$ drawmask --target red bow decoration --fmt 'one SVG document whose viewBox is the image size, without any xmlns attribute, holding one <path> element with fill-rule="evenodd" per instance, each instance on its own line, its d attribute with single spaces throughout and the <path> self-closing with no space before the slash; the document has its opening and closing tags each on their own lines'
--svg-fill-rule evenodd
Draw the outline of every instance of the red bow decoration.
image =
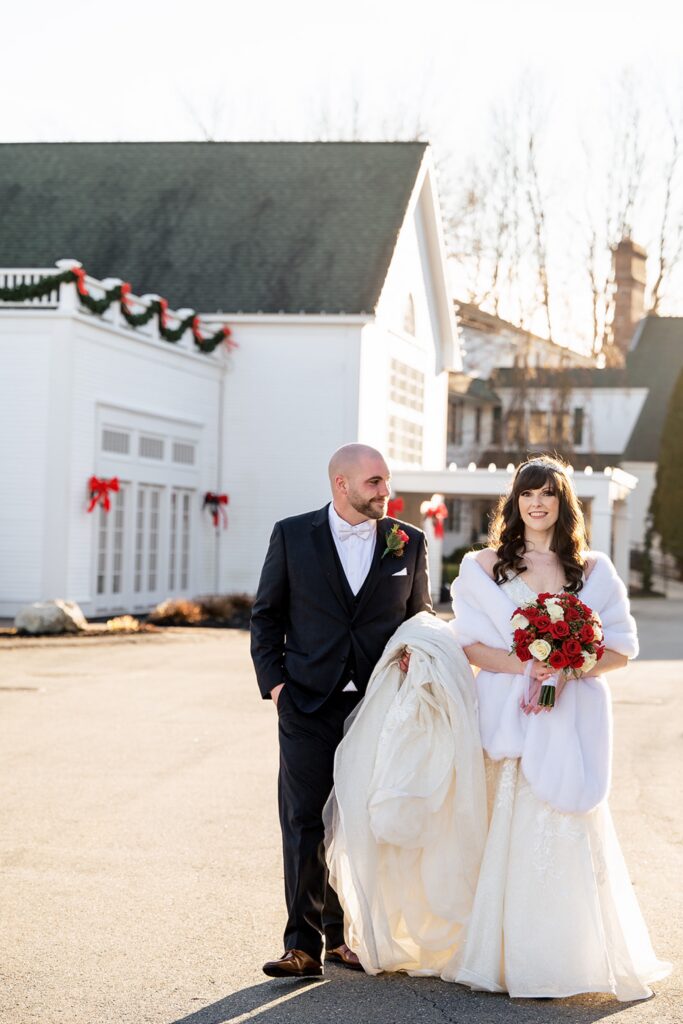
<svg viewBox="0 0 683 1024">
<path fill-rule="evenodd" d="M 83 267 L 73 267 L 71 269 L 76 278 L 76 284 L 79 294 L 83 295 L 87 295 L 87 288 L 85 282 L 86 273 Z"/>
<path fill-rule="evenodd" d="M 95 476 L 90 477 L 88 484 L 90 495 L 90 503 L 87 509 L 88 514 L 92 512 L 99 503 L 106 513 L 111 510 L 110 492 L 118 492 L 120 489 L 118 477 L 114 477 L 108 480 L 103 478 L 99 478 Z"/>
<path fill-rule="evenodd" d="M 222 328 L 224 337 L 224 343 L 229 351 L 232 351 L 239 347 L 237 343 L 233 340 L 231 328 L 229 326 L 225 326 Z"/>
<path fill-rule="evenodd" d="M 165 298 L 161 298 L 158 300 L 159 304 L 159 317 L 160 325 L 163 329 L 167 327 L 167 318 L 168 302 Z"/>
<path fill-rule="evenodd" d="M 388 501 L 388 516 L 395 519 L 399 513 L 403 512 L 404 506 L 404 502 L 401 497 L 397 497 Z"/>
<path fill-rule="evenodd" d="M 427 518 L 431 518 L 433 523 L 434 535 L 435 539 L 443 539 L 445 531 L 443 525 L 448 516 L 448 511 L 446 505 L 433 498 L 431 502 L 426 502 L 421 505 L 421 513 Z"/>
<path fill-rule="evenodd" d="M 209 507 L 211 510 L 211 514 L 214 527 L 218 528 L 219 523 L 222 519 L 224 529 L 227 528 L 228 522 L 227 514 L 225 508 L 229 503 L 229 496 L 226 494 L 219 494 L 212 492 L 206 492 L 203 503 L 203 508 Z"/>
<path fill-rule="evenodd" d="M 120 303 L 122 307 L 127 307 L 128 303 L 129 297 L 132 291 L 132 285 L 128 282 L 123 282 L 121 285 Z"/>
</svg>

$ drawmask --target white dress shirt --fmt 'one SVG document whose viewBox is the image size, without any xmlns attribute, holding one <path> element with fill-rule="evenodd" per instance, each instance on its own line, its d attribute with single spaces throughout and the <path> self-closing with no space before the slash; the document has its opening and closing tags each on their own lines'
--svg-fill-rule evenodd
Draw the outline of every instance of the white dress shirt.
<svg viewBox="0 0 683 1024">
<path fill-rule="evenodd" d="M 338 515 L 332 502 L 328 509 L 330 527 L 335 545 L 348 582 L 353 594 L 357 595 L 367 576 L 371 566 L 376 543 L 377 529 L 376 520 L 368 519 L 353 527 Z"/>
<path fill-rule="evenodd" d="M 376 521 L 369 519 L 354 527 L 349 524 L 338 515 L 331 502 L 328 509 L 328 517 L 333 540 L 348 582 L 354 596 L 359 592 L 367 576 L 371 566 L 377 538 L 377 530 Z M 348 692 L 357 690 L 356 685 L 351 680 L 343 689 Z"/>
</svg>

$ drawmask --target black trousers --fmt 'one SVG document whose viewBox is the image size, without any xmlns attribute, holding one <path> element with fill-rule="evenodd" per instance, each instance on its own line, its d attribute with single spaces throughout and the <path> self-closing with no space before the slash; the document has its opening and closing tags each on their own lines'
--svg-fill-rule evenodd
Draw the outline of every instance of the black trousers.
<svg viewBox="0 0 683 1024">
<path fill-rule="evenodd" d="M 324 938 L 328 950 L 344 943 L 343 913 L 336 894 L 328 882 L 324 851 L 324 832 L 322 812 L 333 785 L 333 766 L 335 750 L 342 737 L 345 719 L 361 698 L 358 692 L 335 692 L 321 708 L 305 715 L 293 704 L 285 684 L 278 701 L 280 759 L 278 788 L 280 821 L 282 830 L 285 891 L 288 919 L 284 934 L 284 950 L 299 948 L 318 960 L 321 956 Z"/>
</svg>

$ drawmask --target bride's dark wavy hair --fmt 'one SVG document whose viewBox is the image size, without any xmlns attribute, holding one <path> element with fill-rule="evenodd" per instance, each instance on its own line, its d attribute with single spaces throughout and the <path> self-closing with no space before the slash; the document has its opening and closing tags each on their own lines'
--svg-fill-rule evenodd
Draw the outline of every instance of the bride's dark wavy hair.
<svg viewBox="0 0 683 1024">
<path fill-rule="evenodd" d="M 549 486 L 559 498 L 559 512 L 550 549 L 557 554 L 563 568 L 567 582 L 566 589 L 574 594 L 580 591 L 583 582 L 584 554 L 588 547 L 582 510 L 567 473 L 566 465 L 558 459 L 543 455 L 521 464 L 517 468 L 509 495 L 501 495 L 489 534 L 489 545 L 497 551 L 497 560 L 493 568 L 494 579 L 499 585 L 508 578 L 525 572 L 527 568 L 521 561 L 525 553 L 524 524 L 519 511 L 519 496 L 523 491 Z"/>
</svg>

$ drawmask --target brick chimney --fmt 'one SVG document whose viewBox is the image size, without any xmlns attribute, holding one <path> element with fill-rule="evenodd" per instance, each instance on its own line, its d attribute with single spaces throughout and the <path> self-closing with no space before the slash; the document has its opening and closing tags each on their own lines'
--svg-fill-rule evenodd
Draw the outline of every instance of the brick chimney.
<svg viewBox="0 0 683 1024">
<path fill-rule="evenodd" d="M 613 250 L 613 260 L 615 295 L 614 317 L 612 330 L 615 361 L 623 363 L 625 359 L 635 327 L 644 315 L 644 296 L 646 280 L 646 251 L 630 238 L 624 237 Z"/>
</svg>

